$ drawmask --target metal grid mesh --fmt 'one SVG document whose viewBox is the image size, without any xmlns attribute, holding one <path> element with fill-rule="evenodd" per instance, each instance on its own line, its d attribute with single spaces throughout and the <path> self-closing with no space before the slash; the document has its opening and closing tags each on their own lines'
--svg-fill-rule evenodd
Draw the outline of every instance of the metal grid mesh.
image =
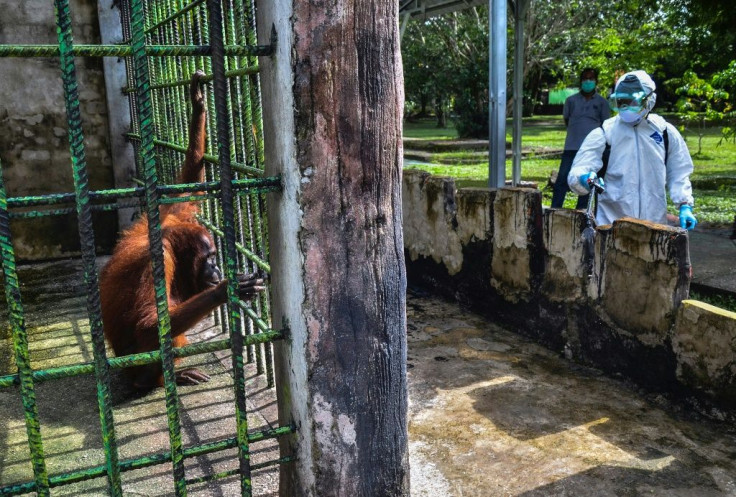
<svg viewBox="0 0 736 497">
<path fill-rule="evenodd" d="M 120 2 L 125 43 L 118 45 L 77 45 L 73 43 L 69 0 L 56 0 L 58 45 L 0 46 L 0 57 L 60 57 L 75 189 L 74 193 L 8 198 L 0 174 L 0 246 L 17 373 L 0 377 L 0 388 L 20 387 L 34 480 L 0 487 L 0 495 L 15 495 L 34 491 L 39 495 L 50 495 L 50 488 L 106 475 L 109 495 L 122 495 L 121 472 L 166 463 L 172 463 L 175 495 L 186 495 L 188 484 L 239 474 L 242 495 L 252 494 L 249 443 L 293 432 L 293 426 L 255 432 L 247 430 L 244 361 L 256 363 L 258 374 L 266 373 L 269 388 L 273 385 L 271 341 L 282 337 L 282 332 L 271 329 L 267 291 L 247 307 L 237 299 L 234 276 L 238 270 L 250 272 L 259 269 L 270 273 L 265 216 L 265 192 L 280 189 L 279 179 L 263 177 L 262 122 L 257 55 L 270 55 L 276 36 L 268 46 L 256 46 L 253 0 L 196 0 L 188 4 L 181 0 L 124 0 Z M 61 215 L 72 212 L 77 213 L 94 360 L 88 363 L 38 370 L 31 367 L 27 332 L 9 224 L 11 218 Z M 159 327 L 160 350 L 115 358 L 105 356 L 91 211 L 117 209 L 139 205 L 148 220 Z M 158 206 L 165 203 L 196 200 L 205 202 L 200 220 L 216 237 L 220 262 L 230 283 L 228 302 L 219 312 L 219 321 L 230 338 L 173 349 L 164 275 L 161 232 Z M 132 128 L 128 135 L 135 148 L 139 188 L 90 191 L 87 171 L 75 65 L 75 57 L 126 56 Z M 34 387 L 38 382 L 91 373 L 95 374 L 105 464 L 64 474 L 48 474 Z M 231 348 L 237 434 L 232 438 L 184 448 L 182 441 L 172 358 L 209 352 Z M 163 363 L 170 451 L 135 459 L 120 460 L 110 397 L 110 370 L 155 362 Z M 171 185 L 183 160 L 187 135 L 187 87 L 191 74 L 199 68 L 208 74 L 208 146 L 206 180 L 204 184 Z M 183 462 L 185 458 L 237 447 L 239 464 L 236 470 L 187 479 Z M 270 463 L 289 462 L 287 456 Z"/>
</svg>

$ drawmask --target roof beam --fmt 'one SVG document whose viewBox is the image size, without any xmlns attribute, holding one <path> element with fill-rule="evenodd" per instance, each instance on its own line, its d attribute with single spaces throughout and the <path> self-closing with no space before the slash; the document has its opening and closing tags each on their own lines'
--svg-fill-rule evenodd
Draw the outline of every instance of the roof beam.
<svg viewBox="0 0 736 497">
<path fill-rule="evenodd" d="M 413 18 L 424 18 L 433 17 L 465 9 L 476 6 L 485 5 L 488 0 L 400 0 L 399 11 L 401 15 L 407 14 Z"/>
</svg>

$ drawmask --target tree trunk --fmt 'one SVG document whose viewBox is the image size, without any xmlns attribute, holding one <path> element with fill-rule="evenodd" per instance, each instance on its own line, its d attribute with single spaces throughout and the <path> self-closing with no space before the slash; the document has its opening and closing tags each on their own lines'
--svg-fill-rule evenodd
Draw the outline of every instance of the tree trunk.
<svg viewBox="0 0 736 497">
<path fill-rule="evenodd" d="M 420 98 L 420 113 L 418 117 L 426 117 L 427 113 L 427 107 L 429 98 L 426 94 L 422 94 Z"/>
<path fill-rule="evenodd" d="M 437 120 L 437 128 L 447 128 L 447 117 L 445 112 L 446 106 L 445 99 L 439 96 L 436 100 L 435 112 Z"/>
<path fill-rule="evenodd" d="M 289 322 L 290 336 L 277 350 L 277 379 L 281 424 L 295 423 L 300 431 L 285 445 L 297 452 L 298 462 L 282 466 L 281 496 L 408 496 L 408 462 L 405 293 L 401 198 L 403 79 L 400 60 L 397 1 L 391 0 L 339 0 L 299 2 L 275 0 L 259 8 L 260 39 L 274 22 L 280 38 L 276 57 L 262 61 L 268 174 L 282 173 L 285 192 L 269 201 L 274 319 Z"/>
</svg>

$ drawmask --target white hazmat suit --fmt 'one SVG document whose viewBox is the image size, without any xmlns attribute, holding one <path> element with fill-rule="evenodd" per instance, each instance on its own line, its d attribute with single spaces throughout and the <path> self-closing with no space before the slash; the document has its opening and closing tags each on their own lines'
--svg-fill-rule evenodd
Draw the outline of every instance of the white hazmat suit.
<svg viewBox="0 0 736 497">
<path fill-rule="evenodd" d="M 663 224 L 667 223 L 667 202 L 665 191 L 669 190 L 671 200 L 679 208 L 683 203 L 693 207 L 692 189 L 689 177 L 693 170 L 693 164 L 685 142 L 675 127 L 665 121 L 661 116 L 646 111 L 644 118 L 634 125 L 624 122 L 618 115 L 605 121 L 602 126 L 590 132 L 585 139 L 574 160 L 568 178 L 568 183 L 572 191 L 583 196 L 590 191 L 579 182 L 581 176 L 591 172 L 597 172 L 603 167 L 602 156 L 608 142 L 611 147 L 607 170 L 605 174 L 605 192 L 599 195 L 596 221 L 597 225 L 610 224 L 621 217 L 632 217 Z M 654 82 L 642 71 L 635 71 L 645 75 L 648 81 L 644 81 L 644 88 L 651 94 L 654 89 Z M 668 137 L 668 150 L 666 154 L 663 135 L 666 128 Z"/>
</svg>

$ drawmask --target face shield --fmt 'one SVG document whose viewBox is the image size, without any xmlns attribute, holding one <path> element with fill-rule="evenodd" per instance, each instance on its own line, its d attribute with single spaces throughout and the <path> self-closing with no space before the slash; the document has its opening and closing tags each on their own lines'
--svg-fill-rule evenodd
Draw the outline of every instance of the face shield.
<svg viewBox="0 0 736 497">
<path fill-rule="evenodd" d="M 621 119 L 627 123 L 632 124 L 636 124 L 644 118 L 654 106 L 656 99 L 656 95 L 651 88 L 645 88 L 640 79 L 635 73 L 629 73 L 619 80 L 614 91 L 609 98 L 609 103 L 612 109 L 618 112 Z"/>
<path fill-rule="evenodd" d="M 620 112 L 623 110 L 638 112 L 645 108 L 649 96 L 645 91 L 641 90 L 632 92 L 620 91 L 613 92 L 609 97 L 609 102 L 611 109 Z"/>
</svg>

